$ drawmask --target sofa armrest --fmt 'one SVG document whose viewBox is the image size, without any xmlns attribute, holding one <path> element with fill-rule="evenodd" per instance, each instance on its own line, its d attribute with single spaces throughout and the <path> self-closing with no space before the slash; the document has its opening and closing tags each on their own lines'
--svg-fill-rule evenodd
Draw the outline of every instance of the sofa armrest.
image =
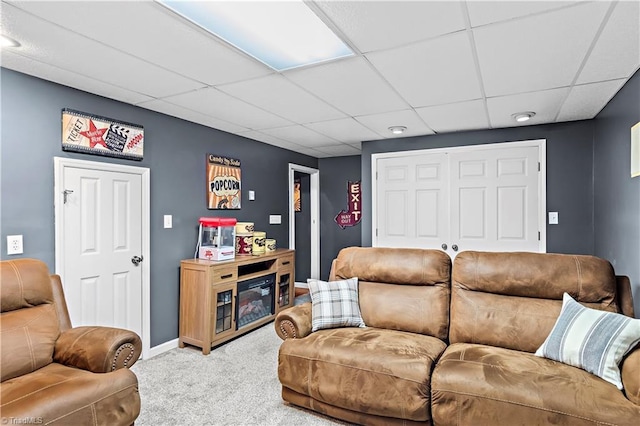
<svg viewBox="0 0 640 426">
<path fill-rule="evenodd" d="M 626 356 L 621 365 L 621 376 L 625 394 L 630 401 L 637 405 L 640 405 L 640 343 Z"/>
<path fill-rule="evenodd" d="M 284 340 L 291 338 L 302 338 L 310 334 L 312 329 L 312 304 L 308 302 L 303 304 L 291 307 L 280 312 L 276 317 L 274 324 L 277 333 L 280 338 Z"/>
<path fill-rule="evenodd" d="M 54 362 L 98 373 L 110 372 L 122 368 L 129 368 L 137 361 L 141 353 L 142 346 L 140 337 L 136 333 L 129 330 L 107 327 L 75 327 L 62 332 L 56 342 L 54 352 Z"/>
</svg>

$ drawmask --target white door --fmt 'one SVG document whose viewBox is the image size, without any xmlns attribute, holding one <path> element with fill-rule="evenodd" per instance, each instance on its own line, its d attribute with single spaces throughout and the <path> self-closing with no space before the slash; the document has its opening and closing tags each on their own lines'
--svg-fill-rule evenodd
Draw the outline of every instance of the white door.
<svg viewBox="0 0 640 426">
<path fill-rule="evenodd" d="M 390 247 L 438 248 L 449 239 L 449 195 L 448 191 L 449 169 L 446 153 L 428 155 L 384 158 L 378 160 L 377 166 L 378 176 L 378 195 L 376 205 L 378 216 L 377 237 L 378 245 Z"/>
<path fill-rule="evenodd" d="M 543 180 L 538 164 L 543 159 L 544 141 L 520 142 L 375 155 L 374 160 L 374 187 L 373 246 L 429 248 L 445 250 L 453 259 L 459 251 L 471 250 L 492 251 L 545 251 L 544 236 L 544 216 L 545 206 Z"/>
<path fill-rule="evenodd" d="M 451 225 L 450 240 L 454 251 L 456 246 L 461 250 L 500 251 L 539 251 L 538 160 L 538 147 L 531 146 L 505 149 L 481 149 L 463 152 L 455 151 L 450 154 L 451 177 L 450 181 L 451 203 Z"/>
<path fill-rule="evenodd" d="M 142 268 L 138 258 L 142 258 L 142 177 L 137 174 L 69 167 L 65 167 L 62 174 L 62 183 L 58 186 L 67 193 L 62 205 L 64 274 L 63 283 L 72 326 L 99 325 L 126 328 L 143 336 L 142 315 Z"/>
</svg>

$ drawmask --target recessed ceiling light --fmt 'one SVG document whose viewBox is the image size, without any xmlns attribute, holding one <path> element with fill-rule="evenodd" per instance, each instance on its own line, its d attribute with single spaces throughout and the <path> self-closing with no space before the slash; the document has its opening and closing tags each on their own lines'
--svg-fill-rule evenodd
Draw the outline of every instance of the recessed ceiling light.
<svg viewBox="0 0 640 426">
<path fill-rule="evenodd" d="M 387 129 L 390 131 L 394 134 L 397 135 L 404 133 L 405 130 L 406 132 L 407 127 L 403 126 L 392 126 Z"/>
<path fill-rule="evenodd" d="M 529 112 L 531 111 L 527 112 L 522 112 L 513 114 L 512 117 L 518 122 L 524 122 L 529 120 L 534 116 L 536 115 L 535 112 Z"/>
<path fill-rule="evenodd" d="M 280 71 L 353 55 L 352 51 L 302 0 L 294 1 L 263 2 L 259 1 L 190 1 L 160 0 L 161 3 L 180 15 L 276 70 Z"/>
<path fill-rule="evenodd" d="M 4 35 L 0 35 L 0 45 L 2 48 L 7 47 L 19 47 L 20 43 L 17 41 Z"/>
</svg>

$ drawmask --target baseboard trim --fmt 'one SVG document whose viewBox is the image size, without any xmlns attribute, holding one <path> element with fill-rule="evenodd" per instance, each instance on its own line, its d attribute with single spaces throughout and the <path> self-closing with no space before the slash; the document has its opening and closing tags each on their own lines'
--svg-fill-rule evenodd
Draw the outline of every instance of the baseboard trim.
<svg viewBox="0 0 640 426">
<path fill-rule="evenodd" d="M 306 282 L 295 282 L 295 285 L 293 285 L 297 288 L 308 288 L 308 283 Z"/>
<path fill-rule="evenodd" d="M 150 348 L 149 353 L 149 359 L 156 356 L 173 349 L 178 347 L 179 339 L 177 338 L 172 340 L 171 340 L 156 346 Z"/>
</svg>

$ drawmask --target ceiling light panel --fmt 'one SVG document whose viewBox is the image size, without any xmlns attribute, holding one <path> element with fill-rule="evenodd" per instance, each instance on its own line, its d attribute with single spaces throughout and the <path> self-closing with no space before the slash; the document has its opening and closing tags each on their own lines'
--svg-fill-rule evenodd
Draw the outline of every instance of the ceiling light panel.
<svg viewBox="0 0 640 426">
<path fill-rule="evenodd" d="M 412 1 L 320 1 L 315 3 L 362 53 L 366 52 L 394 47 L 465 29 L 465 23 L 463 17 L 461 4 L 457 1 L 438 2 Z"/>
<path fill-rule="evenodd" d="M 577 80 L 577 84 L 620 78 L 626 78 L 632 75 L 640 65 L 640 1 L 622 1 L 617 3 L 606 25 Z"/>
<path fill-rule="evenodd" d="M 583 60 L 595 36 L 609 5 L 605 2 L 591 2 L 543 14 L 473 29 L 478 58 L 486 94 L 489 97 L 567 86 L 573 81 Z"/>
<path fill-rule="evenodd" d="M 236 2 L 226 1 L 175 1 L 161 0 L 161 3 L 210 32 L 278 71 L 304 66 L 353 55 L 349 47 L 341 40 L 301 1 L 285 1 L 281 2 L 263 1 L 240 1 Z"/>
</svg>

